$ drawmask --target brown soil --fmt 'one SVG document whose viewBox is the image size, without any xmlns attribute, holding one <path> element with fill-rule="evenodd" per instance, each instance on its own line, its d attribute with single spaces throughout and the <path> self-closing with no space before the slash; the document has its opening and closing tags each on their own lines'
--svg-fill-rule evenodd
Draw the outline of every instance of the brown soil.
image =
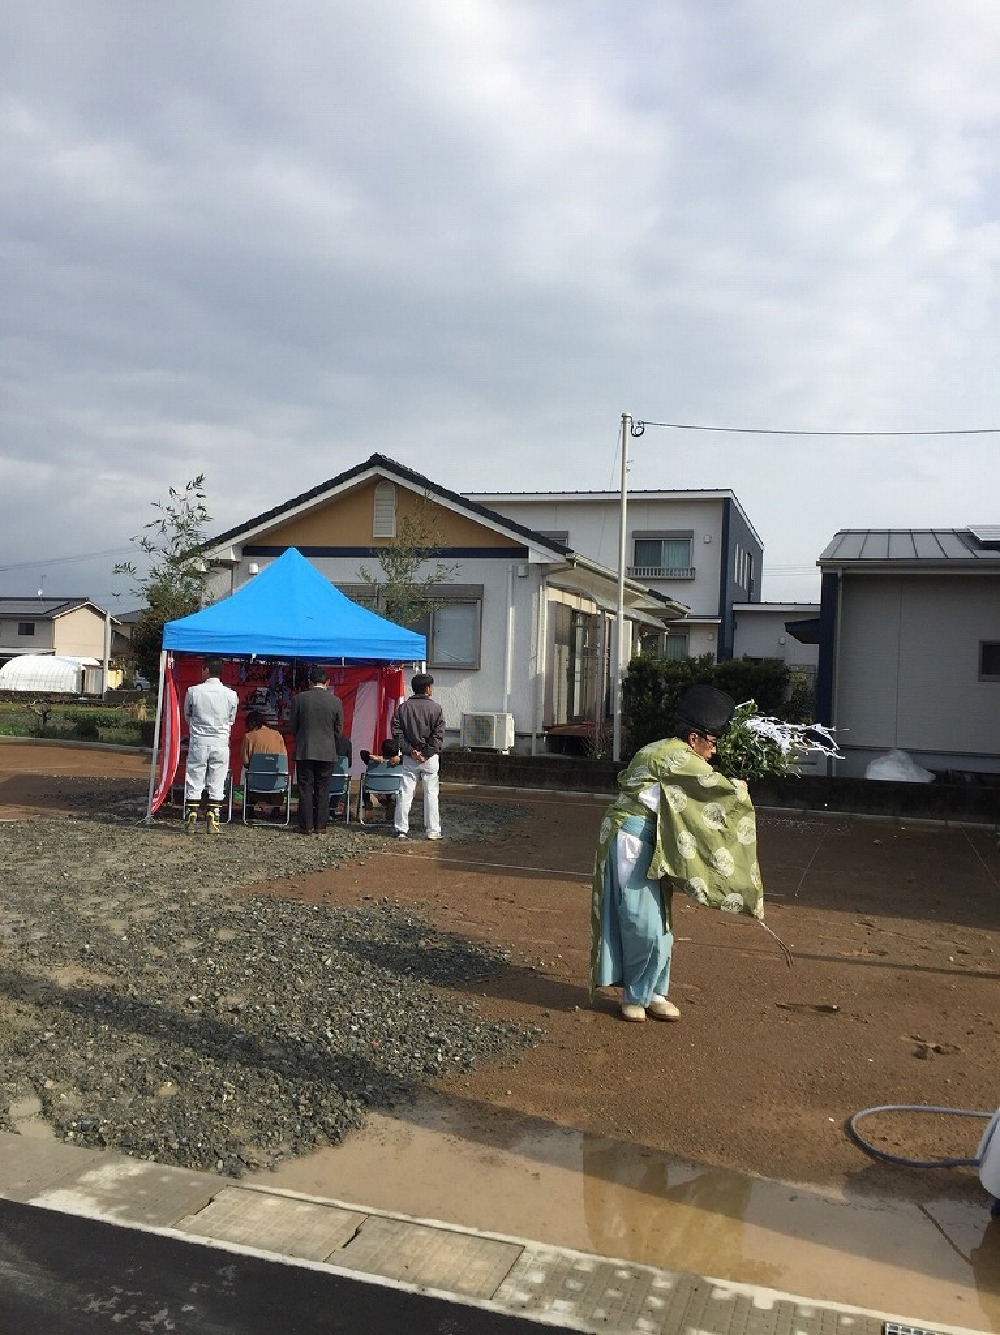
<svg viewBox="0 0 1000 1335">
<path fill-rule="evenodd" d="M 918 1191 L 928 1175 L 876 1163 L 858 1150 L 844 1130 L 850 1114 L 877 1105 L 902 1103 L 990 1111 L 996 1106 L 1000 1047 L 996 934 L 1000 896 L 1000 855 L 994 830 L 911 825 L 777 812 L 758 813 L 768 923 L 793 950 L 792 968 L 759 925 L 675 900 L 675 952 L 671 995 L 683 1012 L 680 1023 L 624 1024 L 612 994 L 588 998 L 589 872 L 603 801 L 583 797 L 519 795 L 515 799 L 529 814 L 492 843 L 382 844 L 378 853 L 266 887 L 271 894 L 350 905 L 380 896 L 418 910 L 437 926 L 508 949 L 511 965 L 476 998 L 484 1012 L 542 1026 L 547 1036 L 512 1068 L 484 1068 L 441 1089 L 475 1110 L 488 1135 L 503 1144 L 506 1126 L 526 1116 L 667 1151 L 688 1159 L 795 1182 Z M 97 782 L 147 773 L 143 757 L 7 745 L 0 748 L 0 819 L 60 811 L 63 775 L 91 775 Z M 983 1123 L 967 1119 L 896 1114 L 868 1120 L 861 1128 L 869 1139 L 907 1158 L 972 1157 Z"/>
</svg>

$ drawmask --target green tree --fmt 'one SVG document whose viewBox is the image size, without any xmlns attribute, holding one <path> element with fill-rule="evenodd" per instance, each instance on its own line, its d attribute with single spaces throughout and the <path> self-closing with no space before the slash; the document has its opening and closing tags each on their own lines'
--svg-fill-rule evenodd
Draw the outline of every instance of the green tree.
<svg viewBox="0 0 1000 1335">
<path fill-rule="evenodd" d="M 441 562 L 442 542 L 431 507 L 426 498 L 422 498 L 413 509 L 399 520 L 395 537 L 377 551 L 382 575 L 372 574 L 364 566 L 359 569 L 359 578 L 371 589 L 373 601 L 379 613 L 398 625 L 410 628 L 444 603 L 433 595 L 434 587 L 452 579 L 459 567 Z"/>
<path fill-rule="evenodd" d="M 164 623 L 199 610 L 204 603 L 208 572 L 202 554 L 206 540 L 205 528 L 212 521 L 206 505 L 205 474 L 199 474 L 180 489 L 170 487 L 167 500 L 150 502 L 156 514 L 131 541 L 146 557 L 144 575 L 135 561 L 116 563 L 114 573 L 133 579 L 132 593 L 145 600 L 146 606 L 132 636 L 132 651 L 137 667 L 152 681 L 157 680 Z"/>
</svg>

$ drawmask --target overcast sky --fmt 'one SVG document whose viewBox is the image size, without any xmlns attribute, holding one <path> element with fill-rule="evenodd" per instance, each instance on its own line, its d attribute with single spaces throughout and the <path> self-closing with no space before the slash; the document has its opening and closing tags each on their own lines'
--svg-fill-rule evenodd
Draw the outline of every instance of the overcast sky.
<svg viewBox="0 0 1000 1335">
<path fill-rule="evenodd" d="M 926 431 L 1000 427 L 999 189 L 1000 9 L 994 0 L 442 0 L 33 2 L 4 5 L 0 21 L 0 593 L 85 594 L 120 611 L 136 604 L 111 569 L 169 488 L 203 471 L 216 533 L 381 452 L 456 490 L 618 489 L 620 418 L 797 431 Z M 841 438 L 716 434 L 649 427 L 630 447 L 632 488 L 733 488 L 765 544 L 764 598 L 817 597 L 816 557 L 839 527 L 953 526 L 1000 521 L 1000 436 Z"/>
</svg>

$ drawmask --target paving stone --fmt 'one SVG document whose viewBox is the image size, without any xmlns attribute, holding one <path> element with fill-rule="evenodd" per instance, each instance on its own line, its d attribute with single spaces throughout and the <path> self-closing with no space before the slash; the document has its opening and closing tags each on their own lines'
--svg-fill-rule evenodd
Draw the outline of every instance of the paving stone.
<svg viewBox="0 0 1000 1335">
<path fill-rule="evenodd" d="M 380 1216 L 369 1216 L 349 1245 L 332 1259 L 338 1266 L 413 1284 L 443 1290 L 470 1297 L 491 1298 L 523 1250 L 518 1244 Z"/>
<path fill-rule="evenodd" d="M 83 1169 L 54 1187 L 36 1193 L 29 1203 L 78 1214 L 155 1227 L 168 1227 L 207 1204 L 220 1188 L 218 1179 L 186 1169 L 168 1167 L 148 1162 L 102 1155 L 99 1163 Z"/>
<path fill-rule="evenodd" d="M 774 1300 L 696 1276 L 528 1245 L 493 1298 L 511 1311 L 574 1322 L 580 1329 L 650 1335 L 696 1330 L 701 1335 L 881 1335 L 881 1322 L 874 1317 L 787 1299 Z"/>
<path fill-rule="evenodd" d="M 588 1323 L 596 1329 L 636 1331 L 671 1329 L 675 1318 L 683 1312 L 687 1299 L 683 1291 L 683 1276 L 625 1263 L 528 1245 L 494 1298 L 514 1311 L 553 1316 Z"/>
<path fill-rule="evenodd" d="M 25 1203 L 35 1197 L 39 1191 L 49 1188 L 77 1174 L 89 1164 L 103 1162 L 106 1156 L 100 1150 L 86 1150 L 51 1139 L 39 1139 L 8 1133 L 0 1133 L 0 1197 Z"/>
<path fill-rule="evenodd" d="M 339 1258 L 331 1255 L 344 1247 L 368 1216 L 338 1207 L 236 1187 L 222 1189 L 203 1209 L 181 1220 L 177 1225 L 180 1230 L 204 1238 L 223 1239 L 286 1255 L 321 1261 L 331 1258 L 339 1263 Z"/>
</svg>

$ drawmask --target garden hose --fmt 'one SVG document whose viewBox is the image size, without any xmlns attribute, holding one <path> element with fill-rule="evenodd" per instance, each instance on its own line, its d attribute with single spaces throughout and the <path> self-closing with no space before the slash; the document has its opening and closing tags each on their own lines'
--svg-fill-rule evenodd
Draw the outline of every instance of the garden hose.
<svg viewBox="0 0 1000 1335">
<path fill-rule="evenodd" d="M 979 1167 L 980 1160 L 976 1158 L 948 1158 L 937 1160 L 916 1160 L 893 1154 L 875 1147 L 863 1137 L 857 1129 L 857 1123 L 873 1114 L 889 1112 L 916 1112 L 982 1118 L 988 1120 L 995 1116 L 993 1111 L 985 1112 L 946 1107 L 919 1105 L 884 1105 L 867 1108 L 854 1114 L 847 1121 L 847 1129 L 852 1140 L 866 1153 L 879 1160 L 904 1166 L 920 1168 L 956 1167 L 960 1166 Z"/>
</svg>

